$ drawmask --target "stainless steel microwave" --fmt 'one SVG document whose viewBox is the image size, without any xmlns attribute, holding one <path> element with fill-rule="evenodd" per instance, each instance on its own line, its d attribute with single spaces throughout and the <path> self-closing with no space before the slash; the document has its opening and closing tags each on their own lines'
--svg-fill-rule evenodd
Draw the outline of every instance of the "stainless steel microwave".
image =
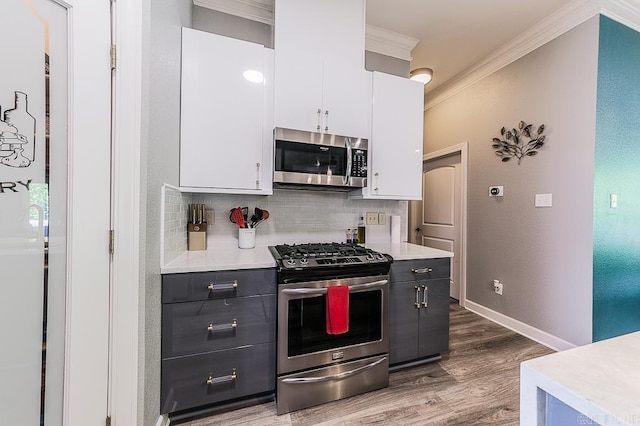
<svg viewBox="0 0 640 426">
<path fill-rule="evenodd" d="M 274 132 L 274 185 L 282 187 L 302 187 L 315 186 L 346 190 L 366 186 L 367 180 L 367 163 L 368 139 L 277 128 Z"/>
</svg>

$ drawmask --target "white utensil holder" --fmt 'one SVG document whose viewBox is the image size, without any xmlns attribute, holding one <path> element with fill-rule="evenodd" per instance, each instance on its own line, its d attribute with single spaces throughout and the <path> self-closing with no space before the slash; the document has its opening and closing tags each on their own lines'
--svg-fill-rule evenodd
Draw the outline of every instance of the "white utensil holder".
<svg viewBox="0 0 640 426">
<path fill-rule="evenodd" d="M 250 249 L 255 247 L 255 239 L 256 235 L 255 232 L 255 228 L 239 228 L 238 233 L 238 247 L 241 249 Z"/>
</svg>

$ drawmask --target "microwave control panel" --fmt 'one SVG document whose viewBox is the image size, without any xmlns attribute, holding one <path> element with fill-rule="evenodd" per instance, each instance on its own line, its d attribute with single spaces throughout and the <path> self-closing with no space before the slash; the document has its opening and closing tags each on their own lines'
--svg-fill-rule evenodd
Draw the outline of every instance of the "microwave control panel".
<svg viewBox="0 0 640 426">
<path fill-rule="evenodd" d="M 355 149 L 352 153 L 352 168 L 351 177 L 367 177 L 367 151 L 363 150 Z"/>
</svg>

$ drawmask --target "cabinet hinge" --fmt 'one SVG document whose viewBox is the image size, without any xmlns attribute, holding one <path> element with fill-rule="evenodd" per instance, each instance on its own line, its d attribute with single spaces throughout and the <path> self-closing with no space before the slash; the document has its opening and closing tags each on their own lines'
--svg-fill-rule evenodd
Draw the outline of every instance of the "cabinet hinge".
<svg viewBox="0 0 640 426">
<path fill-rule="evenodd" d="M 114 230 L 110 230 L 109 233 L 109 253 L 113 255 L 114 254 L 115 246 L 115 232 Z"/>
<path fill-rule="evenodd" d="M 111 426 L 111 417 L 109 416 L 106 417 L 106 423 L 105 421 L 106 426 Z"/>
<path fill-rule="evenodd" d="M 112 43 L 111 48 L 110 54 L 111 60 L 111 68 L 112 70 L 116 69 L 116 45 Z"/>
</svg>

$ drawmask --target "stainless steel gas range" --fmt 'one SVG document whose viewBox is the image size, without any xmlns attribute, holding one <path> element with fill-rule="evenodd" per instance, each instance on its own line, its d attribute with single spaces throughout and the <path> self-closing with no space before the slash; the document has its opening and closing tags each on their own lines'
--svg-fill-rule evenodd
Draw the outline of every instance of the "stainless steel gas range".
<svg viewBox="0 0 640 426">
<path fill-rule="evenodd" d="M 389 315 L 389 269 L 393 260 L 390 256 L 355 245 L 339 243 L 281 245 L 269 247 L 278 265 L 277 383 L 276 392 L 278 415 L 388 386 Z M 327 330 L 327 294 L 332 286 L 348 286 L 348 331 L 330 335 Z"/>
</svg>

